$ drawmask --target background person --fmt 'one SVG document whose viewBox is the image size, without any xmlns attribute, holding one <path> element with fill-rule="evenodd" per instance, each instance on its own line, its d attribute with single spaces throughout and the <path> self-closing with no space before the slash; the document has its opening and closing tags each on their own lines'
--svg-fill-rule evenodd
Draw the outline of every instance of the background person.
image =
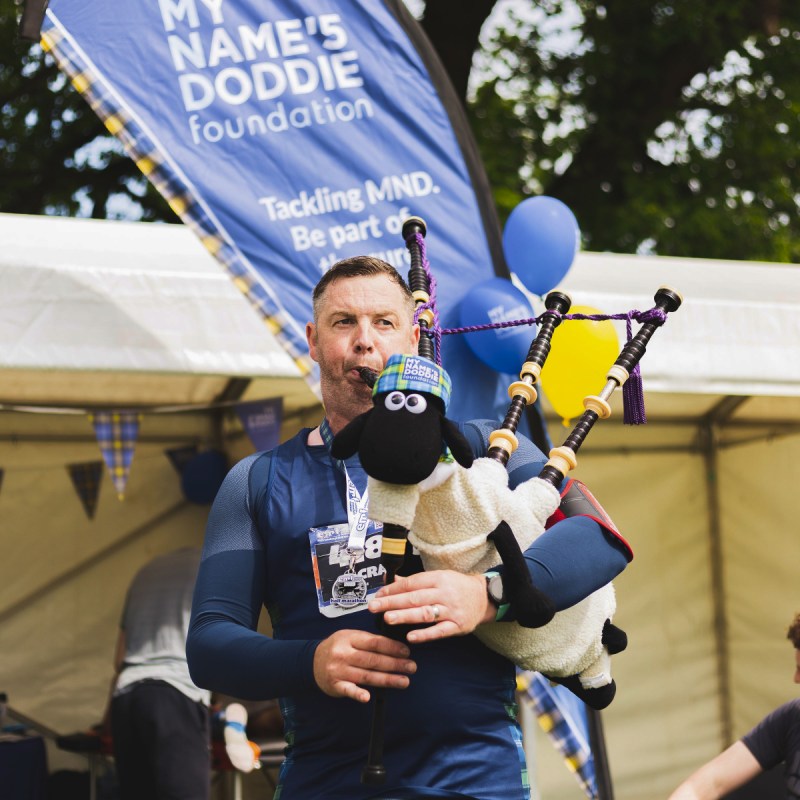
<svg viewBox="0 0 800 800">
<path fill-rule="evenodd" d="M 786 798 L 800 798 L 800 697 L 784 704 L 772 712 L 742 738 L 696 771 L 670 795 L 669 800 L 716 800 L 740 787 L 764 771 L 785 763 Z M 795 663 L 794 682 L 800 685 L 800 614 L 796 614 L 786 634 L 795 649 Z"/>
<path fill-rule="evenodd" d="M 200 548 L 188 547 L 156 557 L 139 571 L 129 587 L 121 620 L 115 658 L 115 677 L 110 705 L 110 719 L 115 763 L 122 800 L 207 800 L 210 792 L 209 714 L 210 692 L 196 687 L 190 676 L 184 651 L 190 616 L 192 595 L 200 557 Z"/>
</svg>

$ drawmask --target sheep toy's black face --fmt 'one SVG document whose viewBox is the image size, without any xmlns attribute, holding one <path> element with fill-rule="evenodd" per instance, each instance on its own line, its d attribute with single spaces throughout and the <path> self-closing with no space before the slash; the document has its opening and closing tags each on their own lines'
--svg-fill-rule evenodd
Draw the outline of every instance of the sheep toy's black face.
<svg viewBox="0 0 800 800">
<path fill-rule="evenodd" d="M 358 452 L 362 466 L 371 477 L 390 483 L 401 484 L 414 484 L 423 480 L 432 473 L 443 451 L 443 413 L 441 401 L 432 395 L 409 391 L 394 390 L 374 397 L 374 407 L 370 413 L 359 441 Z"/>
<path fill-rule="evenodd" d="M 472 464 L 473 456 L 469 443 L 454 423 L 446 418 L 446 399 L 449 395 L 449 379 L 439 367 L 415 356 L 392 356 L 382 374 L 388 374 L 384 391 L 377 390 L 373 397 L 373 408 L 352 420 L 334 437 L 330 453 L 337 459 L 347 459 L 357 453 L 362 467 L 371 478 L 390 484 L 407 485 L 417 484 L 429 477 L 448 447 L 456 462 L 467 469 Z M 410 374 L 402 377 L 407 387 L 399 390 L 396 367 L 406 361 Z M 380 387 L 383 378 L 379 376 L 376 387 Z"/>
</svg>

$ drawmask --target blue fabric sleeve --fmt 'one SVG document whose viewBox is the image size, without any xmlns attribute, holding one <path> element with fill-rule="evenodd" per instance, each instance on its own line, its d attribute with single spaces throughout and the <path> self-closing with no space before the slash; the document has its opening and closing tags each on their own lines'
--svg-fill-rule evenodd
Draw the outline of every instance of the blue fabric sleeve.
<svg viewBox="0 0 800 800">
<path fill-rule="evenodd" d="M 261 700 L 294 694 L 316 688 L 313 673 L 313 659 L 318 641 L 304 640 L 279 641 L 256 632 L 264 592 L 265 568 L 263 547 L 253 518 L 250 498 L 249 473 L 259 455 L 241 461 L 228 474 L 212 506 L 207 525 L 205 542 L 194 593 L 191 622 L 186 647 L 191 677 L 198 686 L 243 699 Z"/>
<path fill-rule="evenodd" d="M 554 603 L 558 612 L 572 606 L 611 581 L 622 572 L 628 562 L 627 553 L 621 542 L 590 517 L 576 516 L 560 520 L 538 537 L 524 553 L 534 585 L 546 593 Z M 519 446 L 508 461 L 509 483 L 512 488 L 532 477 L 538 476 L 546 461 L 544 454 L 527 438 L 519 436 Z M 499 426 L 491 420 L 475 420 L 464 424 L 463 431 L 477 457 L 485 457 L 488 451 L 488 434 Z M 502 621 L 512 621 L 516 618 L 511 607 Z M 502 565 L 496 570 L 502 573 Z"/>
</svg>

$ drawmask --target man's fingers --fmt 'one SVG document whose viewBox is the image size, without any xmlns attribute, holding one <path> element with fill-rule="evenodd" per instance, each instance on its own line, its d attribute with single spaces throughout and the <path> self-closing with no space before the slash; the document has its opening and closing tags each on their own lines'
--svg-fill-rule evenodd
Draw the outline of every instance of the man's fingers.
<svg viewBox="0 0 800 800">
<path fill-rule="evenodd" d="M 406 645 L 388 638 L 361 631 L 346 630 L 337 632 L 318 645 L 314 660 L 314 676 L 320 688 L 329 695 L 349 697 L 359 702 L 368 702 L 370 694 L 362 687 L 367 686 L 393 688 L 406 688 L 410 682 L 408 676 L 416 671 L 416 664 L 407 656 L 411 653 Z"/>
<path fill-rule="evenodd" d="M 372 599 L 378 599 L 407 593 L 411 593 L 426 589 L 435 588 L 436 584 L 435 578 L 433 573 L 420 572 L 410 576 L 396 578 L 393 582 L 385 585 L 378 590 Z"/>
<path fill-rule="evenodd" d="M 384 618 L 387 624 L 396 625 L 433 624 L 447 619 L 447 607 L 440 603 L 427 603 L 420 606 L 411 605 L 404 609 L 399 609 L 388 611 L 384 614 Z"/>
<path fill-rule="evenodd" d="M 386 656 L 380 654 L 363 651 L 361 657 L 355 656 L 350 663 L 355 667 L 363 669 L 366 674 L 377 673 L 377 674 L 388 673 L 394 673 L 413 674 L 416 670 L 416 663 L 409 659 L 403 659 Z M 363 682 L 362 679 L 357 682 Z"/>
<path fill-rule="evenodd" d="M 385 622 L 390 625 L 430 625 L 429 633 L 407 637 L 408 642 L 421 642 L 443 637 L 470 633 L 480 624 L 488 620 L 490 609 L 484 578 L 480 575 L 463 574 L 447 570 L 434 570 L 400 578 L 380 589 L 367 605 L 372 613 L 383 613 Z M 446 621 L 453 624 L 443 625 Z"/>
<path fill-rule="evenodd" d="M 407 659 L 410 655 L 410 651 L 407 645 L 402 642 L 383 636 L 364 632 L 360 632 L 361 636 L 356 636 L 350 641 L 353 648 L 372 655 L 376 654 L 380 655 L 393 657 L 399 659 Z"/>
<path fill-rule="evenodd" d="M 416 671 L 416 663 L 409 658 L 410 650 L 404 643 L 381 636 L 363 633 L 363 635 L 338 643 L 331 648 L 329 663 L 333 667 L 359 668 L 368 673 L 392 673 L 397 672 L 411 674 Z M 355 682 L 364 682 L 360 676 Z"/>
<path fill-rule="evenodd" d="M 435 625 L 410 631 L 407 635 L 407 640 L 415 644 L 432 641 L 450 636 L 455 636 L 460 635 L 461 631 L 456 623 L 450 620 L 446 620 Z"/>
<path fill-rule="evenodd" d="M 432 605 L 439 594 L 436 587 L 424 587 L 426 588 L 408 589 L 389 593 L 372 598 L 368 604 L 369 610 L 374 613 L 379 613 L 391 610 L 417 608 Z"/>
<path fill-rule="evenodd" d="M 361 703 L 368 703 L 371 697 L 369 692 L 365 689 L 355 684 L 344 681 L 335 683 L 336 694 L 340 696 L 347 697 Z"/>
<path fill-rule="evenodd" d="M 362 671 L 358 682 L 339 680 L 334 685 L 335 695 L 349 698 L 361 703 L 370 702 L 371 694 L 365 687 L 401 689 L 407 688 L 410 682 L 406 675 L 391 674 L 366 671 Z"/>
<path fill-rule="evenodd" d="M 370 693 L 365 687 L 387 688 L 402 689 L 407 688 L 410 682 L 408 675 L 395 672 L 389 672 L 378 670 L 373 670 L 355 667 L 351 667 L 341 672 L 339 679 L 333 682 L 334 692 L 361 702 L 368 702 L 370 698 Z M 410 672 L 415 671 L 415 667 Z"/>
</svg>

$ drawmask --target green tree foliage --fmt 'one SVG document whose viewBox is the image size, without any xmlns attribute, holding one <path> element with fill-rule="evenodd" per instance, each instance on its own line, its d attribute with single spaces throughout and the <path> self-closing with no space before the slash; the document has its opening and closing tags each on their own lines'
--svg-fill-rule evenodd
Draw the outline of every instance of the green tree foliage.
<svg viewBox="0 0 800 800">
<path fill-rule="evenodd" d="M 611 0 L 604 4 L 582 0 L 499 3 L 494 0 L 406 0 L 415 10 L 459 93 L 464 96 L 501 217 L 530 194 L 547 194 L 563 200 L 576 214 L 588 249 L 726 258 L 800 261 L 798 146 L 800 139 L 800 5 L 779 0 Z M 0 0 L 0 211 L 176 220 L 174 215 L 43 52 L 16 39 L 15 0 Z M 507 20 L 499 26 L 485 24 L 488 18 Z M 494 14 L 502 7 L 516 13 Z"/>
<path fill-rule="evenodd" d="M 526 19 L 515 17 L 486 44 L 493 70 L 477 86 L 469 107 L 500 212 L 506 214 L 526 195 L 542 193 L 562 199 L 576 214 L 588 249 L 753 260 L 800 261 L 798 142 L 800 138 L 800 5 L 749 0 L 651 2 L 646 0 L 611 0 L 604 4 L 579 0 L 572 2 L 540 2 Z"/>
<path fill-rule="evenodd" d="M 18 38 L 17 8 L 13 0 L 0 0 L 0 177 L 0 212 L 91 216 L 96 218 L 131 217 L 145 220 L 162 219 L 177 221 L 169 206 L 142 176 L 114 138 L 110 136 L 94 113 L 42 49 Z"/>
</svg>

